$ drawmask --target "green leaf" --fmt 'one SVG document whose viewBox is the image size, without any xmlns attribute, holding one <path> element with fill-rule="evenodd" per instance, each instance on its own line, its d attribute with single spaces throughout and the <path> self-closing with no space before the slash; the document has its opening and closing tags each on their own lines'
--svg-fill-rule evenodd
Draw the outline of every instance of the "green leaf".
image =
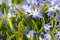
<svg viewBox="0 0 60 40">
<path fill-rule="evenodd" d="M 47 1 L 47 0 L 44 2 L 44 6 L 43 4 L 40 9 L 41 9 L 42 13 L 44 14 L 47 9 L 48 11 L 48 6 L 46 5 Z"/>
<path fill-rule="evenodd" d="M 25 0 L 13 0 L 11 1 L 15 4 L 21 4 L 25 2 Z"/>
<path fill-rule="evenodd" d="M 10 36 L 6 39 L 8 40 L 11 40 L 16 34 L 14 34 Z"/>
<path fill-rule="evenodd" d="M 9 23 L 10 28 L 14 29 L 14 27 L 11 19 L 8 19 L 8 17 L 6 13 L 6 9 L 4 7 L 4 13 L 5 19 L 7 22 L 8 23 Z"/>
<path fill-rule="evenodd" d="M 34 29 L 38 31 L 38 27 L 34 21 L 35 20 L 32 20 L 33 26 Z"/>
<path fill-rule="evenodd" d="M 2 24 L 4 20 L 5 19 L 1 19 L 0 22 L 0 29 L 2 25 Z"/>
<path fill-rule="evenodd" d="M 25 32 L 25 29 L 23 23 L 21 22 L 18 23 L 18 40 L 19 40 L 19 37 L 20 39 L 23 39 L 23 33 Z M 24 30 L 23 29 L 24 29 Z M 22 30 L 23 30 L 23 31 Z"/>
<path fill-rule="evenodd" d="M 32 23 L 26 16 L 23 12 L 16 7 L 15 8 L 19 14 L 18 13 L 18 17 L 22 17 L 22 18 L 24 22 L 28 27 L 28 28 L 32 27 Z"/>
</svg>

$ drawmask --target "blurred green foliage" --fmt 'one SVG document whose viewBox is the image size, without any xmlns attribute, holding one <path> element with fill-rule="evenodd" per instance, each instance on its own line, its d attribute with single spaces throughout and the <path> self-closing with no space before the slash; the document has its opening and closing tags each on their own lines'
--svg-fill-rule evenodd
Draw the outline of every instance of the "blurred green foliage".
<svg viewBox="0 0 60 40">
<path fill-rule="evenodd" d="M 30 30 L 34 30 L 43 37 L 41 34 L 43 31 L 44 30 L 43 27 L 45 23 L 50 22 L 50 24 L 54 25 L 54 28 L 50 30 L 50 33 L 52 37 L 52 40 L 54 40 L 54 38 L 53 34 L 56 27 L 57 21 L 56 22 L 55 18 L 51 20 L 52 19 L 48 19 L 50 18 L 46 15 L 48 14 L 44 12 L 48 9 L 48 5 L 47 7 L 44 3 L 44 5 L 40 7 L 44 17 L 43 19 L 36 19 L 29 17 L 31 18 L 27 18 L 27 16 L 18 8 L 14 6 L 12 6 L 16 8 L 15 9 L 17 12 L 16 17 L 12 17 L 11 19 L 8 19 L 7 12 L 8 14 L 8 6 L 4 4 L 2 5 L 0 5 L 0 12 L 2 9 L 4 16 L 4 18 L 0 19 L 0 34 L 4 35 L 3 36 L 2 39 L 5 40 L 32 40 L 33 38 L 34 37 L 30 37 L 30 39 L 27 39 L 24 35 L 24 33 L 27 33 L 25 29 L 25 28 L 27 25 Z M 24 3 L 25 0 L 12 0 L 12 3 L 15 4 L 20 4 Z M 37 34 L 36 36 L 35 34 L 34 40 L 38 40 Z M 3 22 L 6 21 L 7 23 L 7 25 L 4 25 Z M 18 26 L 16 28 L 15 24 L 16 22 Z M 54 22 L 55 20 L 55 24 Z M 44 9 L 44 10 L 43 11 L 43 9 Z M 52 21 L 49 21 L 50 20 Z"/>
</svg>

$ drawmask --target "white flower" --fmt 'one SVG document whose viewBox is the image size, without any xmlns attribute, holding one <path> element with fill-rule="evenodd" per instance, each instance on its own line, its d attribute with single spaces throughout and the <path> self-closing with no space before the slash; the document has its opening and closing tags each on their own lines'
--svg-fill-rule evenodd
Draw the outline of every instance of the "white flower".
<svg viewBox="0 0 60 40">
<path fill-rule="evenodd" d="M 29 33 L 24 35 L 28 38 L 30 38 L 31 35 L 32 37 L 38 32 L 36 32 L 33 30 L 29 31 L 31 32 L 27 32 Z"/>
<path fill-rule="evenodd" d="M 39 12 L 36 8 L 35 10 L 32 10 L 32 11 L 28 16 L 32 15 L 33 18 L 39 18 L 37 19 L 43 18 L 43 16 L 40 11 L 39 9 Z"/>
<path fill-rule="evenodd" d="M 50 30 L 50 28 L 46 25 L 44 25 L 44 29 L 46 30 Z"/>
<path fill-rule="evenodd" d="M 44 35 L 44 40 L 51 40 L 51 35 L 48 33 Z"/>
<path fill-rule="evenodd" d="M 54 27 L 48 23 L 49 24 L 45 24 L 44 26 L 44 30 L 45 32 L 49 32 L 51 27 L 52 28 Z"/>
<path fill-rule="evenodd" d="M 31 0 L 25 0 L 29 3 L 31 3 Z"/>
<path fill-rule="evenodd" d="M 9 19 L 13 16 L 12 15 L 11 13 L 8 13 L 7 17 L 8 15 L 8 19 Z"/>
<path fill-rule="evenodd" d="M 30 38 L 30 33 L 26 34 L 25 34 L 27 38 Z"/>
<path fill-rule="evenodd" d="M 59 10 L 60 10 L 59 6 L 57 4 L 56 6 L 55 4 L 54 9 Z"/>
<path fill-rule="evenodd" d="M 34 16 L 38 16 L 39 14 L 37 13 L 40 13 L 36 10 L 34 10 L 32 14 Z"/>
<path fill-rule="evenodd" d="M 49 7 L 47 11 L 46 12 L 50 11 L 54 11 L 54 8 L 53 7 Z"/>
<path fill-rule="evenodd" d="M 59 30 L 57 35 L 60 36 L 60 32 Z"/>
<path fill-rule="evenodd" d="M 35 3 L 37 5 L 38 4 L 37 0 L 27 0 L 27 2 L 34 5 Z"/>
<path fill-rule="evenodd" d="M 29 6 L 25 5 L 23 5 L 22 8 L 25 12 L 27 12 L 31 13 L 31 10 Z"/>
<path fill-rule="evenodd" d="M 59 35 L 58 40 L 60 40 L 60 36 Z"/>
<path fill-rule="evenodd" d="M 44 40 L 40 37 L 42 36 L 37 37 L 40 39 L 38 40 Z"/>
<path fill-rule="evenodd" d="M 53 1 L 51 1 L 51 5 L 54 5 L 56 3 Z"/>
</svg>

